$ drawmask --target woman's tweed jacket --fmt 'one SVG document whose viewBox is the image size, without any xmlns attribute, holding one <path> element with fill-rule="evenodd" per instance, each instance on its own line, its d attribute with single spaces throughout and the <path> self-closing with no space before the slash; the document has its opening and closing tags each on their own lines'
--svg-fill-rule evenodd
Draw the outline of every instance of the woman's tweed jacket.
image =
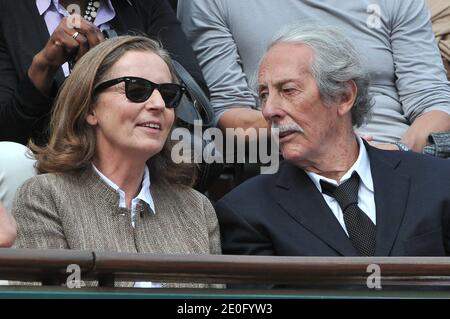
<svg viewBox="0 0 450 319">
<path fill-rule="evenodd" d="M 27 248 L 48 248 L 140 253 L 166 253 L 217 254 L 221 254 L 219 228 L 215 212 L 210 202 L 205 196 L 190 188 L 151 181 L 151 193 L 155 203 L 155 214 L 142 202 L 138 202 L 135 229 L 131 224 L 131 213 L 129 209 L 119 208 L 119 195 L 103 181 L 90 167 L 77 175 L 65 174 L 45 174 L 36 176 L 28 180 L 18 189 L 12 211 L 18 225 L 18 236 L 14 247 Z"/>
</svg>

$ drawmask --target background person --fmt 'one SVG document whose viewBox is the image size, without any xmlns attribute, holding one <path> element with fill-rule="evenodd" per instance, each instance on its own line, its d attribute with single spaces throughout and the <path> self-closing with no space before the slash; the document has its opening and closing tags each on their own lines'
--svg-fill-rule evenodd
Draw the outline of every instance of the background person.
<svg viewBox="0 0 450 319">
<path fill-rule="evenodd" d="M 377 1 L 365 0 L 351 1 L 329 0 L 238 1 L 230 0 L 179 0 L 178 5 L 178 15 L 184 30 L 191 41 L 211 92 L 211 102 L 216 111 L 216 121 L 219 128 L 236 127 L 267 127 L 261 112 L 258 108 L 257 95 L 251 82 L 263 53 L 274 35 L 287 25 L 312 22 L 323 23 L 339 29 L 353 41 L 360 54 L 364 66 L 369 70 L 371 79 L 371 92 L 376 97 L 371 119 L 357 131 L 361 135 L 371 137 L 378 147 L 389 149 L 408 148 L 421 153 L 431 132 L 450 132 L 450 89 L 431 27 L 429 12 L 423 0 L 383 0 Z"/>
<path fill-rule="evenodd" d="M 441 53 L 444 66 L 446 67 L 447 72 L 447 76 L 450 80 L 450 2 L 446 1 L 438 0 L 426 0 L 431 13 L 432 29 L 435 34 L 437 43 Z"/>
<path fill-rule="evenodd" d="M 106 0 L 102 1 L 74 0 L 34 0 L 18 1 L 0 0 L 0 86 L 0 141 L 10 141 L 26 144 L 30 138 L 44 145 L 48 139 L 48 128 L 51 108 L 58 90 L 69 73 L 68 60 L 77 60 L 91 48 L 104 40 L 101 31 L 114 29 L 118 34 L 144 34 L 161 42 L 171 55 L 183 65 L 203 88 L 207 90 L 200 70 L 191 47 L 180 27 L 174 12 L 166 0 Z M 70 4 L 80 7 L 79 13 L 82 17 L 78 26 L 72 28 L 74 19 L 69 17 Z"/>
</svg>

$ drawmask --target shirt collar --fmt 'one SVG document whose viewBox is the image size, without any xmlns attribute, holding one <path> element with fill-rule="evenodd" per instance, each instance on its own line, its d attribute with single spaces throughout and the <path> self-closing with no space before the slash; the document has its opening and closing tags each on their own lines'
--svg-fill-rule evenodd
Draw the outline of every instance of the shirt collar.
<svg viewBox="0 0 450 319">
<path fill-rule="evenodd" d="M 150 190 L 150 184 L 151 186 L 149 170 L 147 166 L 145 166 L 144 175 L 144 176 L 141 189 L 138 195 L 135 199 L 139 199 L 145 202 L 149 207 L 154 214 L 155 212 L 155 208 L 153 199 Z"/>
<path fill-rule="evenodd" d="M 141 189 L 139 193 L 131 202 L 136 203 L 139 199 L 146 203 L 153 213 L 155 213 L 155 207 L 153 199 L 150 190 L 150 184 L 151 186 L 149 170 L 147 166 L 145 166 L 143 179 Z M 125 199 L 125 195 L 124 191 L 120 189 L 121 188 L 99 171 L 93 163 L 91 164 L 94 170 L 100 177 L 103 181 L 117 192 L 118 192 L 121 198 L 122 205 L 119 206 L 124 206 Z"/>
<path fill-rule="evenodd" d="M 94 21 L 97 26 L 99 26 L 105 23 L 109 22 L 115 18 L 116 14 L 116 13 L 112 5 L 111 0 L 107 0 L 106 2 L 107 6 L 103 5 L 99 8 L 98 14 Z"/>
<path fill-rule="evenodd" d="M 364 144 L 361 138 L 357 135 L 357 139 L 359 147 L 359 151 L 358 158 L 352 166 L 343 176 L 339 182 L 342 183 L 349 179 L 356 170 L 362 182 L 370 191 L 374 191 L 373 183 L 370 166 L 370 162 L 368 154 Z M 308 175 L 320 192 L 322 192 L 322 188 L 319 181 L 323 180 L 332 184 L 337 185 L 336 181 L 331 179 L 312 172 L 306 172 L 307 176 Z"/>
<path fill-rule="evenodd" d="M 98 15 L 95 21 L 96 25 L 101 25 L 114 19 L 116 14 L 113 6 L 110 0 L 106 0 L 106 6 L 101 6 L 99 10 Z M 63 15 L 68 15 L 69 13 L 63 8 L 59 6 L 59 0 L 36 0 L 36 5 L 38 9 L 40 15 L 42 15 L 49 10 L 53 3 L 54 8 Z M 128 4 L 131 6 L 133 5 L 127 0 Z"/>
<path fill-rule="evenodd" d="M 49 9 L 51 4 L 52 4 L 52 0 L 36 0 L 36 5 L 38 9 L 39 14 L 42 15 Z M 57 4 L 59 3 L 58 0 L 54 0 L 58 3 Z"/>
</svg>

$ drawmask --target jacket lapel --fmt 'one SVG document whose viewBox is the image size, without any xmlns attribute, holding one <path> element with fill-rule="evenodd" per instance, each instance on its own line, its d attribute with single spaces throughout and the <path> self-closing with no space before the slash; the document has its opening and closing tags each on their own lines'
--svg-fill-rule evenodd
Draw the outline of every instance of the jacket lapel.
<svg viewBox="0 0 450 319">
<path fill-rule="evenodd" d="M 293 219 L 302 225 L 340 254 L 344 256 L 356 256 L 358 255 L 345 232 L 326 203 L 322 195 L 305 173 L 290 163 L 285 162 L 280 168 L 280 173 L 274 191 L 279 204 L 285 212 L 289 214 Z"/>
<path fill-rule="evenodd" d="M 375 256 L 389 256 L 394 243 L 405 212 L 409 195 L 410 181 L 409 177 L 399 173 L 396 169 L 401 161 L 397 154 L 393 152 L 389 154 L 366 145 L 369 155 L 374 188 L 376 211 L 376 222 L 377 226 L 376 237 L 376 245 Z"/>
</svg>

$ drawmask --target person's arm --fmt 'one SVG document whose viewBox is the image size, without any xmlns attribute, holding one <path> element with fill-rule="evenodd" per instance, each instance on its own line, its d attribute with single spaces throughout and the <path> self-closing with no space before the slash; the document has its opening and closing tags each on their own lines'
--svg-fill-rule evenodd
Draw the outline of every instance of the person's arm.
<svg viewBox="0 0 450 319">
<path fill-rule="evenodd" d="M 74 28 L 68 21 L 68 17 L 62 20 L 48 40 L 44 48 L 33 57 L 31 65 L 25 74 L 17 74 L 4 34 L 5 34 L 4 26 L 0 22 L 0 140 L 6 140 L 26 144 L 31 136 L 35 123 L 50 112 L 53 100 L 57 93 L 54 78 L 59 68 L 77 52 L 75 59 L 76 61 L 91 48 L 99 43 L 104 39 L 102 34 L 98 28 L 80 17 L 79 24 Z M 74 33 L 78 31 L 78 36 L 74 38 Z"/>
<path fill-rule="evenodd" d="M 14 63 L 4 35 L 5 31 L 0 20 L 0 140 L 17 142 L 25 145 L 32 134 L 33 128 L 37 120 L 49 112 L 53 101 L 53 97 L 56 93 L 56 89 L 48 96 L 40 92 L 31 81 L 26 73 L 20 74 Z"/>
<path fill-rule="evenodd" d="M 412 125 L 400 139 L 414 151 L 421 152 L 426 143 L 430 133 L 450 130 L 450 87 L 432 29 L 428 10 L 423 1 L 408 0 L 406 4 L 404 1 L 385 1 L 393 6 L 391 12 L 392 33 L 391 40 L 395 68 L 396 84 L 405 115 Z"/>
<path fill-rule="evenodd" d="M 216 213 L 212 205 L 206 196 L 202 196 L 203 202 L 203 210 L 205 215 L 207 230 L 208 228 L 209 240 L 210 254 L 221 254 L 220 231 Z"/>
<path fill-rule="evenodd" d="M 0 202 L 0 248 L 7 248 L 12 246 L 16 238 L 17 232 L 17 228 L 16 223 L 14 219 L 5 209 Z"/>
<path fill-rule="evenodd" d="M 444 132 L 450 131 L 450 116 L 448 113 L 440 111 L 431 111 L 426 113 L 425 113 L 417 118 L 403 136 L 401 140 L 406 145 L 412 150 L 416 152 L 422 152 L 428 141 L 428 138 L 431 133 Z"/>
<path fill-rule="evenodd" d="M 220 237 L 220 233 L 219 226 L 216 213 L 211 203 L 206 196 L 202 195 L 203 205 L 203 210 L 205 215 L 206 225 L 208 230 L 209 242 L 209 253 L 213 255 L 219 255 L 222 253 Z M 217 288 L 221 289 L 226 287 L 222 284 L 210 284 L 209 287 L 212 288 Z"/>
<path fill-rule="evenodd" d="M 14 204 L 13 203 L 12 213 L 17 222 L 17 230 L 18 235 L 14 247 L 19 248 L 50 249 L 69 249 L 57 208 L 54 193 L 59 191 L 58 187 L 50 183 L 41 175 L 30 179 L 21 186 L 17 191 Z"/>
<path fill-rule="evenodd" d="M 438 111 L 431 111 L 419 116 L 401 138 L 400 142 L 408 146 L 410 150 L 421 153 L 427 144 L 430 133 L 441 132 L 450 132 L 450 116 L 446 112 Z M 371 136 L 363 136 L 372 146 L 382 149 L 389 150 L 400 150 L 397 145 L 389 143 L 379 143 L 373 142 Z"/>
<path fill-rule="evenodd" d="M 203 0 L 192 1 L 188 0 L 179 0 L 178 5 L 178 16 L 182 24 L 183 29 L 191 41 L 211 93 L 211 102 L 216 114 L 216 124 L 223 129 L 230 127 L 234 128 L 263 127 L 267 126 L 260 111 L 253 109 L 256 105 L 256 94 L 251 90 L 247 81 L 247 76 L 243 71 L 237 46 L 225 16 L 226 8 L 221 7 L 227 2 Z"/>
<path fill-rule="evenodd" d="M 259 110 L 247 108 L 243 108 L 235 106 L 223 112 L 218 121 L 218 125 L 223 131 L 227 128 L 242 128 L 245 130 L 249 128 L 267 128 L 268 126 L 267 122 L 264 118 L 261 111 Z"/>
</svg>

